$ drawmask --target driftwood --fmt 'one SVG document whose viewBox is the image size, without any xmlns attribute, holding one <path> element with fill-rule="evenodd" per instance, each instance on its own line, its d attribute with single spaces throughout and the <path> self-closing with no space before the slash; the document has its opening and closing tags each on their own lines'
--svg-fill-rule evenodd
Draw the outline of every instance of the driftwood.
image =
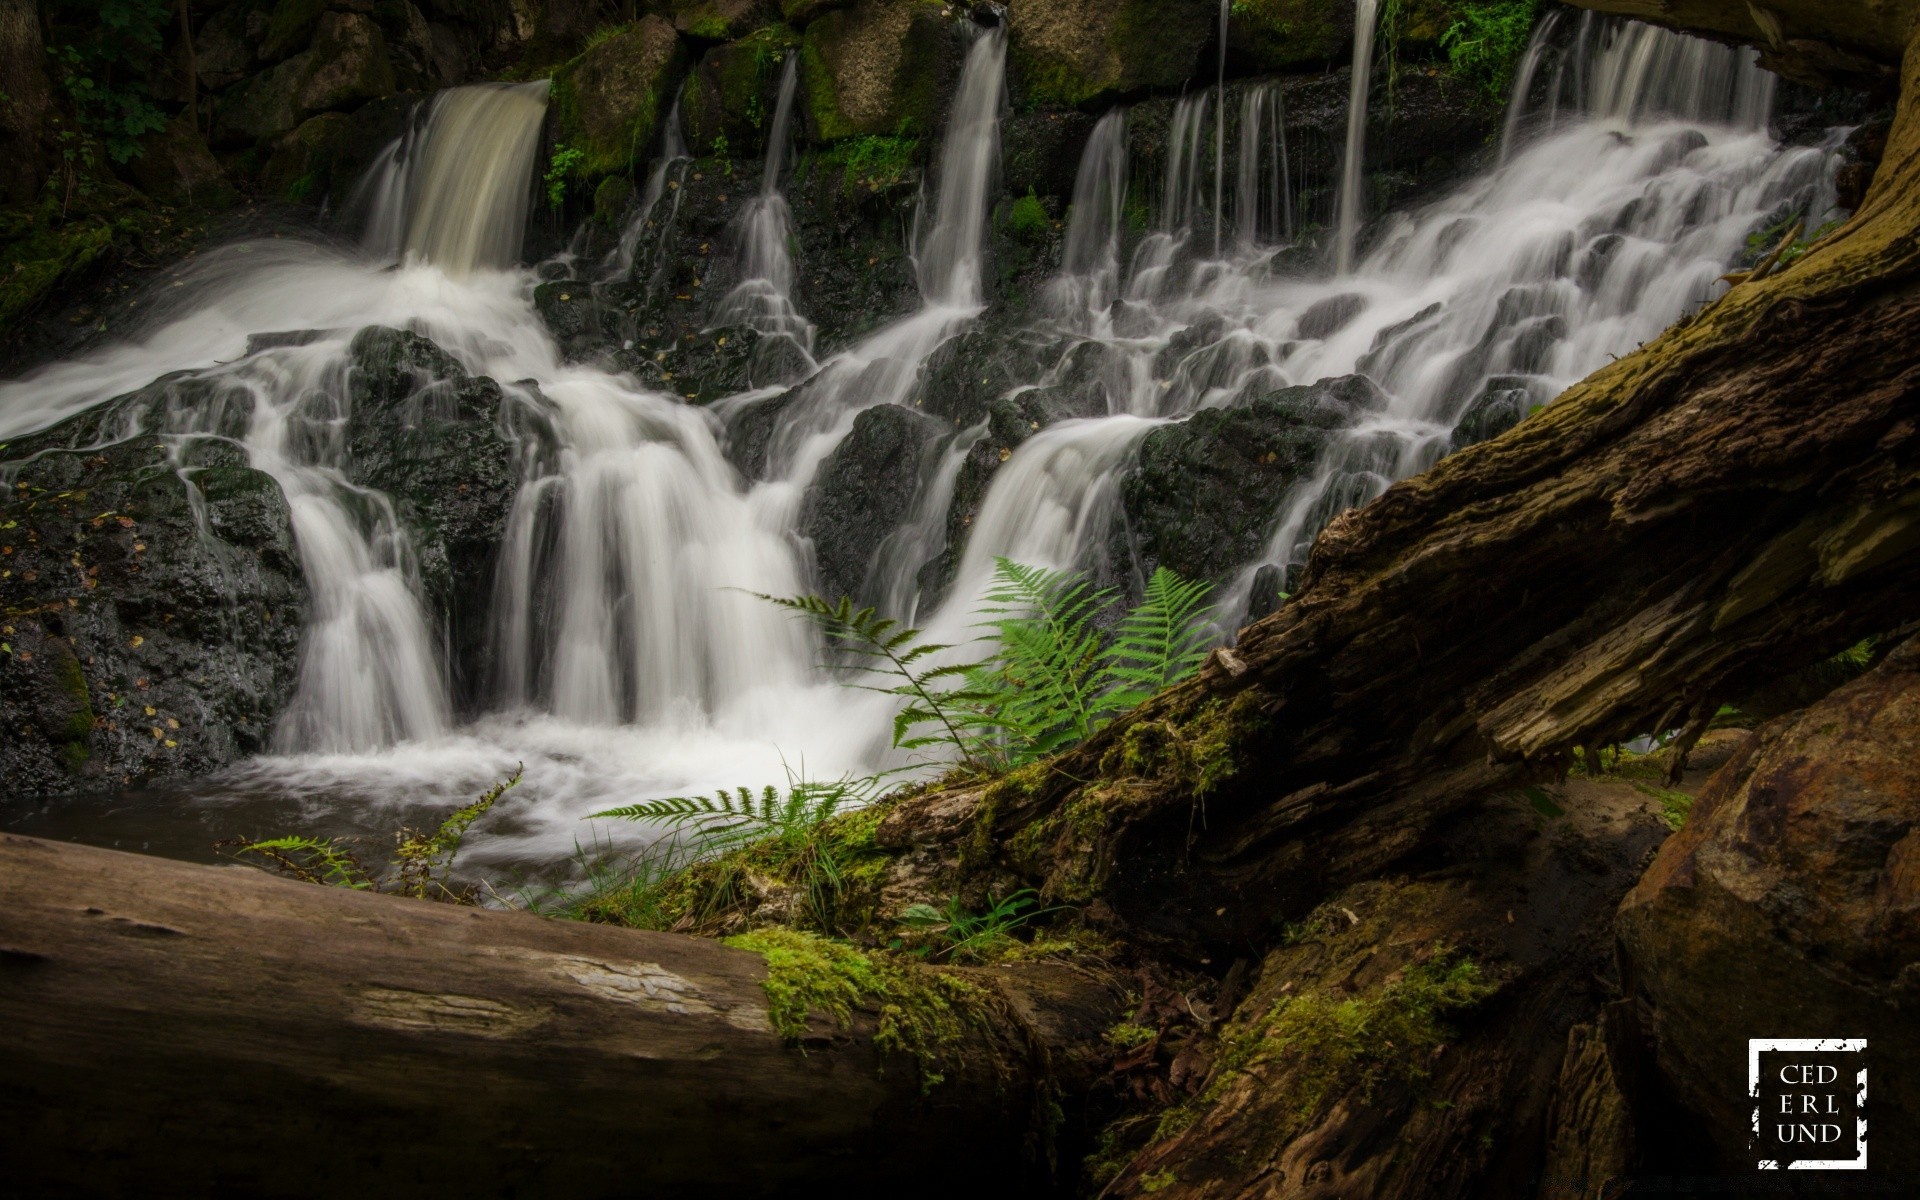
<svg viewBox="0 0 1920 1200">
<path fill-rule="evenodd" d="M 1065 967 L 1039 965 L 970 974 L 1002 998 L 1006 1036 L 970 1039 L 945 1081 L 925 1090 L 914 1059 L 875 1050 L 873 1013 L 856 1013 L 850 1030 L 818 1017 L 803 1047 L 790 1046 L 769 1024 L 763 958 L 713 942 L 283 882 L 247 868 L 213 868 L 7 835 L 0 838 L 0 1151 L 10 1196 L 521 1195 L 525 1196 L 758 1195 L 827 1185 L 857 1195 L 913 1177 L 934 1193 L 999 1191 L 1043 1178 L 1054 1096 L 1085 1092 L 1076 1053 L 1115 1018 L 1106 987 Z"/>
</svg>

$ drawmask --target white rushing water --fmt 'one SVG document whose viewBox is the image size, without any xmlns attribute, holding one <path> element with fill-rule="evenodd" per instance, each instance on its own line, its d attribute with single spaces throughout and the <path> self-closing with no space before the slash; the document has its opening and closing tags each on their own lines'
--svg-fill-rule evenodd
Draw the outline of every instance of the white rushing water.
<svg viewBox="0 0 1920 1200">
<path fill-rule="evenodd" d="M 476 866 L 563 860 L 576 844 L 637 831 L 583 827 L 585 812 L 646 797 L 781 780 L 788 765 L 820 778 L 883 764 L 889 703 L 833 684 L 807 629 L 750 595 L 809 589 L 795 531 L 806 488 L 864 408 L 914 401 L 928 360 L 988 304 L 986 243 L 1000 153 L 1006 32 L 975 33 L 912 248 L 921 307 L 821 363 L 795 393 L 767 387 L 702 409 L 597 367 L 567 362 L 530 304 L 535 274 L 516 265 L 546 85 L 457 89 L 438 98 L 368 180 L 372 224 L 364 254 L 286 241 L 233 246 L 204 256 L 156 324 L 135 339 L 0 385 L 0 438 L 41 428 L 177 371 L 217 386 L 222 405 L 183 398 L 164 418 L 164 437 L 212 436 L 243 410 L 247 453 L 287 491 L 313 599 L 297 696 L 276 733 L 283 753 L 244 765 L 207 790 L 358 806 L 457 804 L 525 761 L 527 780 L 467 851 Z M 941 552 L 956 476 L 985 426 L 956 431 L 934 456 L 910 518 L 884 542 L 875 571 L 890 608 L 953 639 L 968 637 L 969 605 L 1001 554 L 1039 565 L 1104 567 L 1122 480 L 1143 437 L 1198 410 L 1244 403 L 1279 388 L 1363 372 L 1381 400 L 1333 438 L 1314 472 L 1283 498 L 1266 549 L 1223 590 L 1227 627 L 1243 610 L 1263 565 L 1284 579 L 1331 516 L 1438 459 L 1465 414 L 1503 406 L 1522 414 L 1713 296 L 1751 231 L 1798 209 L 1815 225 L 1833 204 L 1829 150 L 1779 147 L 1764 132 L 1772 94 L 1749 54 L 1640 26 L 1594 19 L 1542 31 L 1523 62 L 1500 165 L 1421 209 L 1360 231 L 1372 0 L 1363 0 L 1333 263 L 1288 254 L 1299 220 L 1282 87 L 1246 84 L 1229 141 L 1225 77 L 1174 106 L 1157 211 L 1143 235 L 1128 232 L 1128 113 L 1103 115 L 1083 153 L 1059 275 L 1046 286 L 1032 333 L 1059 353 L 1030 387 L 1081 379 L 1106 412 L 1038 431 L 1001 467 L 969 532 L 947 603 L 921 615 L 920 568 Z M 369 324 L 414 330 L 552 421 L 557 443 L 527 461 L 494 583 L 488 716 L 460 725 L 406 535 L 385 498 L 346 483 L 347 345 Z M 741 280 L 714 316 L 813 351 L 813 327 L 794 305 L 793 225 L 781 188 L 798 74 L 784 68 L 760 189 L 733 231 Z M 605 278 L 652 278 L 688 159 L 672 117 L 627 230 L 600 269 Z M 744 480 L 721 452 L 728 420 L 779 403 L 763 479 Z M 252 334 L 320 330 L 305 344 L 253 348 Z"/>
</svg>

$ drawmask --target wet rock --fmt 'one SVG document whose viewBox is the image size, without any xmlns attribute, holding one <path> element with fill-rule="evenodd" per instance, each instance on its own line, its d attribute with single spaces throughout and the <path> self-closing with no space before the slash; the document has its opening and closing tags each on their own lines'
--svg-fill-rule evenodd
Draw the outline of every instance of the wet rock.
<svg viewBox="0 0 1920 1200">
<path fill-rule="evenodd" d="M 1041 197 L 1072 197 L 1080 158 L 1096 121 L 1094 117 L 1083 112 L 1035 111 L 1012 114 L 1003 120 L 1003 170 L 1006 192 L 1018 198 L 1031 192 Z"/>
<path fill-rule="evenodd" d="M 1177 88 L 1197 72 L 1202 50 L 1214 36 L 1220 6 L 1208 0 L 1007 0 L 1011 80 L 1017 99 L 1072 108 L 1103 97 L 1156 88 Z"/>
<path fill-rule="evenodd" d="M 1252 623 L 1278 609 L 1284 598 L 1285 572 L 1276 564 L 1267 563 L 1258 568 L 1251 583 L 1247 604 L 1246 623 Z"/>
<path fill-rule="evenodd" d="M 758 157 L 765 154 L 765 138 L 770 137 L 786 55 L 798 52 L 798 36 L 785 26 L 769 26 L 742 40 L 708 50 L 696 65 L 682 101 L 685 134 L 690 144 L 702 152 L 719 156 Z"/>
<path fill-rule="evenodd" d="M 1298 319 L 1297 336 L 1306 339 L 1323 339 L 1337 333 L 1351 323 L 1366 307 L 1366 298 L 1355 293 L 1328 297 L 1310 306 Z"/>
<path fill-rule="evenodd" d="M 685 52 L 670 21 L 658 15 L 649 15 L 596 44 L 554 72 L 551 108 L 555 140 L 583 153 L 575 175 L 586 180 L 624 172 L 652 146 L 659 125 L 686 70 Z"/>
<path fill-rule="evenodd" d="M 1668 841 L 1618 912 L 1624 983 L 1637 1029 L 1620 1047 L 1643 1047 L 1649 1081 L 1634 1097 L 1667 1102 L 1679 1120 L 1645 1108 L 1641 1125 L 1678 1141 L 1689 1168 L 1753 1169 L 1747 1146 L 1752 1108 L 1744 1085 L 1749 1038 L 1866 1038 L 1872 1077 L 1871 1148 L 1875 1169 L 1896 1173 L 1920 1169 L 1920 1030 L 1911 1017 L 1920 996 L 1920 797 L 1920 643 L 1909 641 L 1872 672 L 1811 708 L 1763 725 L 1703 787 L 1682 830 Z M 1851 1150 L 1851 1129 L 1840 1144 Z"/>
<path fill-rule="evenodd" d="M 416 334 L 377 327 L 361 331 L 351 344 L 351 405 L 346 428 L 349 479 L 386 494 L 412 539 L 427 608 L 444 620 L 457 679 L 478 677 L 495 560 L 518 485 L 522 451 L 536 451 L 542 402 L 536 397 L 507 396 L 493 379 L 468 376 L 446 352 Z"/>
<path fill-rule="evenodd" d="M 813 141 L 827 142 L 862 136 L 924 136 L 938 127 L 957 80 L 963 55 L 962 37 L 953 10 L 909 0 L 860 0 L 854 7 L 824 13 L 805 27 L 803 45 L 806 100 Z"/>
<path fill-rule="evenodd" d="M 1264 550 L 1289 488 L 1313 472 L 1320 450 L 1330 436 L 1363 412 L 1383 406 L 1385 400 L 1364 376 L 1352 376 L 1270 393 L 1244 407 L 1202 410 L 1183 422 L 1155 430 L 1144 439 L 1122 487 L 1125 536 L 1141 575 L 1163 564 L 1188 578 L 1222 582 Z"/>
<path fill-rule="evenodd" d="M 1451 437 L 1451 446 L 1456 450 L 1498 437 L 1527 417 L 1534 403 L 1532 386 L 1525 376 L 1497 376 L 1488 380 L 1482 392 L 1470 402 L 1454 427 Z"/>
<path fill-rule="evenodd" d="M 183 115 L 170 120 L 165 128 L 142 139 L 142 153 L 129 161 L 126 168 L 136 184 L 151 197 L 165 204 L 223 208 L 233 203 L 238 196 L 193 123 Z"/>
<path fill-rule="evenodd" d="M 813 544 L 818 590 L 826 597 L 852 596 L 867 603 L 876 600 L 867 586 L 868 574 L 883 541 L 907 519 L 923 475 L 927 453 L 944 434 L 942 424 L 932 418 L 897 405 L 882 405 L 860 412 L 847 436 L 824 463 L 804 502 L 798 529 Z"/>
<path fill-rule="evenodd" d="M 172 380 L 8 446 L 7 492 L 0 506 L 0 764 L 12 795 L 45 795 L 122 786 L 142 780 L 196 776 L 268 747 L 272 726 L 294 685 L 308 594 L 295 551 L 288 507 L 276 482 L 248 465 L 245 452 L 223 439 L 161 439 L 148 432 L 101 447 L 112 431 L 164 428 L 170 402 L 223 402 L 241 427 L 251 406 L 244 391 L 218 397 L 201 394 L 209 385 Z"/>
<path fill-rule="evenodd" d="M 1276 71 L 1334 63 L 1350 53 L 1354 35 L 1354 6 L 1349 3 L 1331 3 L 1327 0 L 1245 0 L 1235 5 L 1228 25 L 1228 51 L 1231 61 L 1245 69 Z"/>
</svg>

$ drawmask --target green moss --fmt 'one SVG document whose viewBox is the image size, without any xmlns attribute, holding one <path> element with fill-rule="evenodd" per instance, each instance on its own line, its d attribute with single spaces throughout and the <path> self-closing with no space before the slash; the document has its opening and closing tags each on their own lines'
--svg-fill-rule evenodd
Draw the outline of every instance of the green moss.
<svg viewBox="0 0 1920 1200">
<path fill-rule="evenodd" d="M 802 70 L 808 104 L 817 136 L 821 141 L 832 142 L 855 136 L 860 130 L 841 108 L 831 69 L 818 42 L 810 38 L 802 46 L 803 61 Z"/>
<path fill-rule="evenodd" d="M 1634 786 L 1643 793 L 1660 802 L 1663 820 L 1670 829 L 1677 831 L 1682 828 L 1694 802 L 1694 797 L 1682 791 L 1655 786 L 1642 782 L 1636 782 Z"/>
<path fill-rule="evenodd" d="M 1293 1114 L 1294 1125 L 1280 1136 L 1290 1137 L 1315 1119 L 1329 1102 L 1357 1091 L 1364 1102 L 1381 1082 L 1415 1085 L 1426 1078 L 1433 1051 L 1458 1036 L 1450 1016 L 1478 1005 L 1498 990 L 1475 961 L 1444 945 L 1435 945 L 1427 956 L 1363 995 L 1343 995 L 1320 988 L 1282 996 L 1260 1018 L 1223 1036 L 1211 1083 L 1200 1095 L 1164 1113 L 1154 1133 L 1157 1140 L 1183 1132 L 1251 1071 L 1257 1072 L 1261 1089 L 1271 1097 L 1279 1088 L 1280 1106 Z"/>
<path fill-rule="evenodd" d="M 1043 238 L 1051 227 L 1051 220 L 1044 204 L 1030 187 L 1027 195 L 1016 200 L 1012 206 L 1009 218 L 1009 227 L 1015 235 L 1030 241 Z"/>
<path fill-rule="evenodd" d="M 936 1085 L 959 1059 L 968 1037 L 987 1037 L 1004 1005 L 989 991 L 950 972 L 863 952 L 845 943 L 794 930 L 768 928 L 726 939 L 724 944 L 761 954 L 769 968 L 765 985 L 771 1023 L 782 1036 L 795 1043 L 805 1038 L 810 1018 L 823 1017 L 842 1029 L 850 1028 L 855 1010 L 872 1010 L 876 1015 L 874 1043 L 882 1052 L 910 1055 L 917 1063 L 924 1088 Z"/>
<path fill-rule="evenodd" d="M 95 721 L 88 685 L 78 659 L 63 641 L 51 638 L 47 644 L 54 683 L 69 707 L 68 715 L 55 739 L 60 744 L 59 751 L 63 764 L 71 773 L 78 774 L 90 759 L 90 743 Z"/>
<path fill-rule="evenodd" d="M 586 181 L 627 172 L 650 145 L 673 90 L 685 69 L 684 51 L 667 23 L 656 16 L 620 28 L 553 72 L 548 104 L 554 117 L 555 141 L 579 150 L 579 158 L 570 164 L 571 178 Z"/>
<path fill-rule="evenodd" d="M 857 137 L 830 148 L 820 156 L 821 165 L 841 171 L 843 190 L 850 196 L 862 190 L 879 191 L 899 184 L 911 177 L 920 147 L 919 139 L 908 137 Z"/>
<path fill-rule="evenodd" d="M 1155 1039 L 1156 1031 L 1147 1027 L 1127 1022 L 1121 1022 L 1108 1029 L 1105 1035 L 1107 1043 L 1119 1049 L 1131 1049 Z"/>
<path fill-rule="evenodd" d="M 593 196 L 593 216 L 606 228 L 613 229 L 618 226 L 618 221 L 630 200 L 634 189 L 630 180 L 623 176 L 611 176 L 601 182 Z"/>
<path fill-rule="evenodd" d="M 1177 1181 L 1177 1177 L 1171 1168 L 1165 1168 L 1143 1175 L 1139 1181 L 1140 1191 L 1146 1194 L 1155 1194 L 1167 1189 Z"/>
<path fill-rule="evenodd" d="M 0 284 L 0 329 L 8 328 L 62 282 L 79 275 L 110 253 L 118 236 L 132 231 L 128 220 L 91 218 L 61 224 L 49 217 L 33 222 L 25 236 L 10 242 L 5 251 L 4 282 Z"/>
</svg>

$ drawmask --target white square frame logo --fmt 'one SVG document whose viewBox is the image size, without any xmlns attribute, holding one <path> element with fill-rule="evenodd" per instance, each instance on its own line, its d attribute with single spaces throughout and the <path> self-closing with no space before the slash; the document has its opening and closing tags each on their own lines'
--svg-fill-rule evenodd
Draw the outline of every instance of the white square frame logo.
<svg viewBox="0 0 1920 1200">
<path fill-rule="evenodd" d="M 1760 1055 L 1765 1052 L 1832 1053 L 1864 1053 L 1867 1047 L 1866 1039 L 1750 1039 L 1748 1055 L 1749 1096 L 1755 1101 L 1752 1116 L 1752 1131 L 1757 1145 L 1760 1136 L 1762 1116 L 1760 1108 Z M 1863 1060 L 1856 1075 L 1858 1111 L 1861 1115 L 1856 1120 L 1856 1158 L 1843 1160 L 1796 1160 L 1785 1165 L 1788 1170 L 1867 1170 L 1867 1121 L 1864 1114 L 1867 1098 L 1867 1068 Z M 1757 1168 L 1761 1170 L 1779 1170 L 1781 1165 L 1777 1160 L 1758 1160 Z"/>
</svg>

